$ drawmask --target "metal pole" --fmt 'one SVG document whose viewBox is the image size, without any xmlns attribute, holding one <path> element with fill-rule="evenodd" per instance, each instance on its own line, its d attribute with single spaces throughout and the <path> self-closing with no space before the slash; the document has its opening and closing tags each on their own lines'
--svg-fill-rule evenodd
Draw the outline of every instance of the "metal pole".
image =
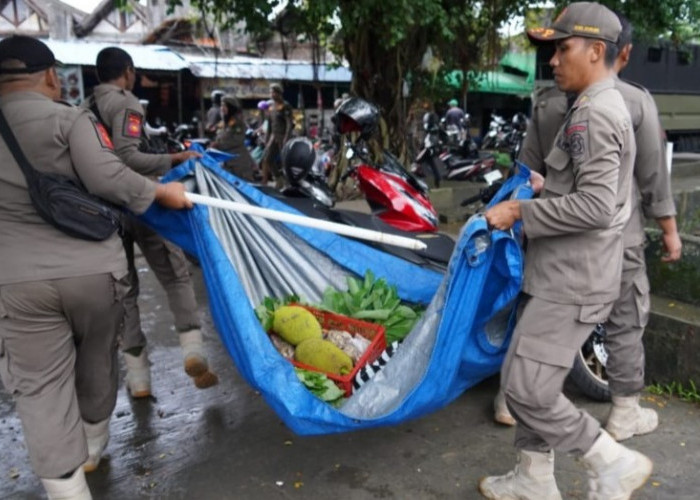
<svg viewBox="0 0 700 500">
<path fill-rule="evenodd" d="M 332 232 L 343 235 L 416 250 L 423 250 L 428 247 L 425 243 L 411 238 L 331 222 L 294 214 L 264 208 L 237 202 L 229 201 L 187 192 L 186 196 L 194 203 L 233 211 L 250 215 L 262 217 L 283 222 L 287 222 L 313 228 Z"/>
</svg>

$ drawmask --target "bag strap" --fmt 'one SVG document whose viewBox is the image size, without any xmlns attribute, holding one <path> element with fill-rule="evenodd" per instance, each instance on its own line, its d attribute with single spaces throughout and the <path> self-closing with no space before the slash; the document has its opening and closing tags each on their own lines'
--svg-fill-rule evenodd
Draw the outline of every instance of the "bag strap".
<svg viewBox="0 0 700 500">
<path fill-rule="evenodd" d="M 100 123 L 104 126 L 108 133 L 111 138 L 112 136 L 112 129 L 102 117 L 100 113 L 97 105 L 97 101 L 95 98 L 94 93 L 89 99 L 90 103 L 89 108 L 95 116 Z"/>
<path fill-rule="evenodd" d="M 0 131 L 6 143 L 20 167 L 28 183 L 31 183 L 36 174 L 36 171 L 29 162 L 18 143 L 15 136 L 10 127 L 1 109 L 0 110 Z"/>
</svg>

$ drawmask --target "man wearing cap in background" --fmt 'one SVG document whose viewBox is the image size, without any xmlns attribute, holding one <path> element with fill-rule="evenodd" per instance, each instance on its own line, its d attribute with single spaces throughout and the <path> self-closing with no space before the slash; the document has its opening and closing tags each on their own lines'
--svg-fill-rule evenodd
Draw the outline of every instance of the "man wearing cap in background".
<svg viewBox="0 0 700 500">
<path fill-rule="evenodd" d="M 270 180 L 270 175 L 274 178 L 276 186 L 279 190 L 284 184 L 283 175 L 281 169 L 281 163 L 280 154 L 283 147 L 290 137 L 294 127 L 291 106 L 283 97 L 283 90 L 281 85 L 275 83 L 270 86 L 270 95 L 272 101 L 269 108 L 270 120 L 270 128 L 265 151 L 261 162 L 262 170 L 262 183 L 265 184 Z"/>
<path fill-rule="evenodd" d="M 458 101 L 455 99 L 451 99 L 448 103 L 449 107 L 445 114 L 445 125 L 453 125 L 462 128 L 464 124 L 465 113 L 458 105 Z"/>
<path fill-rule="evenodd" d="M 578 2 L 566 7 L 550 27 L 527 30 L 532 39 L 556 43 L 556 51 L 550 62 L 558 88 L 578 95 L 546 158 L 546 176 L 539 199 L 501 202 L 484 213 L 488 223 L 497 229 L 508 230 L 520 219 L 528 242 L 520 312 L 503 367 L 501 382 L 509 409 L 517 421 L 515 444 L 519 451 L 519 462 L 512 473 L 482 479 L 478 488 L 490 499 L 561 499 L 554 475 L 554 450 L 581 455 L 589 471 L 589 499 L 626 499 L 648 479 L 654 465 L 646 456 L 618 444 L 592 416 L 577 408 L 561 392 L 578 351 L 597 323 L 605 321 L 620 293 L 623 242 L 621 235 L 630 215 L 632 175 L 635 147 L 630 115 L 615 85 L 614 65 L 621 26 L 615 14 L 598 3 Z"/>
<path fill-rule="evenodd" d="M 665 159 L 665 143 L 654 100 L 647 90 L 636 84 L 617 79 L 616 84 L 630 113 L 635 134 L 636 149 L 632 206 L 632 214 L 624 232 L 624 253 L 621 291 L 606 325 L 606 348 L 608 355 L 606 369 L 613 402 L 612 410 L 605 429 L 619 441 L 641 434 L 652 432 L 658 425 L 658 416 L 654 410 L 639 407 L 639 395 L 644 386 L 644 349 L 642 337 L 649 313 L 649 287 L 644 257 L 645 239 L 643 217 L 654 218 L 662 232 L 662 241 L 665 251 L 661 261 L 670 262 L 681 258 L 682 246 L 675 219 L 675 210 L 669 174 Z M 567 110 L 565 93 L 551 88 L 542 92 L 534 105 L 533 116 L 519 160 L 538 172 L 544 172 L 544 158 L 554 142 L 552 127 L 562 124 Z M 632 26 L 625 17 L 617 12 L 622 28 L 618 43 L 619 52 L 614 69 L 617 74 L 627 65 L 632 47 Z M 509 414 L 501 391 L 495 403 L 495 420 L 506 424 Z"/>
<path fill-rule="evenodd" d="M 173 314 L 183 354 L 184 371 L 192 377 L 197 388 L 206 388 L 216 384 L 218 379 L 209 369 L 207 357 L 204 352 L 200 320 L 188 262 L 182 250 L 133 217 L 124 217 L 123 240 L 130 271 L 129 276 L 131 287 L 125 299 L 125 327 L 121 346 L 127 368 L 126 385 L 133 398 L 145 398 L 151 395 L 150 365 L 147 352 L 147 340 L 142 330 L 138 305 L 139 281 L 135 262 L 134 245 L 138 244 L 146 260 L 166 292 L 170 309 Z M 133 61 L 127 52 L 118 47 L 107 47 L 98 53 L 96 63 L 97 76 L 101 83 L 94 88 L 93 94 L 83 105 L 92 110 L 109 132 L 118 156 L 133 170 L 154 179 L 168 172 L 172 166 L 200 155 L 190 150 L 172 154 L 155 154 L 142 152 L 139 148 L 143 138 L 143 110 L 137 98 L 132 92 L 136 77 Z"/>
<path fill-rule="evenodd" d="M 50 499 L 91 499 L 83 468 L 94 468 L 109 439 L 109 419 L 115 405 L 118 383 L 116 348 L 124 313 L 122 302 L 126 289 L 127 263 L 118 233 L 102 241 L 90 241 L 69 236 L 43 220 L 32 205 L 23 173 L 4 140 L 0 140 L 0 323 L 0 374 L 5 388 L 13 394 L 22 424 L 30 460 Z M 132 171 L 115 156 L 109 136 L 88 110 L 60 103 L 61 89 L 52 51 L 40 41 L 26 36 L 13 36 L 0 41 L 0 108 L 24 155 L 35 170 L 67 176 L 80 181 L 90 193 L 142 214 L 154 200 L 169 208 L 191 208 L 181 183 L 159 184 Z"/>
</svg>

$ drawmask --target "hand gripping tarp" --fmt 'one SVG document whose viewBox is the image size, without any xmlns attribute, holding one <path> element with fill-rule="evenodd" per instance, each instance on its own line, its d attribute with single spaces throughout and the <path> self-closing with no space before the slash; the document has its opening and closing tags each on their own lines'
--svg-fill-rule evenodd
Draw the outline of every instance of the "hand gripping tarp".
<svg viewBox="0 0 700 500">
<path fill-rule="evenodd" d="M 445 275 L 419 267 L 358 241 L 316 229 L 273 221 L 220 209 L 197 206 L 188 211 L 169 211 L 154 204 L 141 218 L 160 233 L 199 259 L 207 290 L 213 319 L 222 341 L 244 379 L 259 391 L 291 430 L 302 435 L 325 434 L 400 423 L 444 407 L 470 387 L 499 371 L 513 326 L 518 293 L 521 287 L 523 260 L 519 225 L 509 232 L 490 231 L 483 216 L 472 216 L 461 232 Z M 265 296 L 283 297 L 295 293 L 309 303 L 319 303 L 327 285 L 345 291 L 347 276 L 362 277 L 369 268 L 377 276 L 396 286 L 402 300 L 428 305 L 423 317 L 406 338 L 386 366 L 337 409 L 315 397 L 297 378 L 290 363 L 275 350 L 253 311 Z M 192 161 L 171 171 L 164 181 L 182 180 L 192 192 L 293 213 L 299 213 L 218 167 L 216 161 L 207 154 L 200 160 Z M 519 174 L 509 179 L 491 203 L 507 198 L 530 199 L 529 172 L 523 168 Z"/>
</svg>

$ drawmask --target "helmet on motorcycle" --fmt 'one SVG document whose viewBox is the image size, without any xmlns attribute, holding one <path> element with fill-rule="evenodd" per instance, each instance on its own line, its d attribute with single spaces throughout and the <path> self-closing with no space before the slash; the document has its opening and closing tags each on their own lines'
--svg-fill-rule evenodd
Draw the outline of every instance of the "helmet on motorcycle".
<svg viewBox="0 0 700 500">
<path fill-rule="evenodd" d="M 337 125 L 340 133 L 344 134 L 352 132 L 360 132 L 361 138 L 366 139 L 372 136 L 378 127 L 379 117 L 379 111 L 375 106 L 360 98 L 356 97 L 350 97 L 342 102 L 337 109 L 334 115 L 334 121 Z"/>
<path fill-rule="evenodd" d="M 512 124 L 513 128 L 520 131 L 524 131 L 527 126 L 527 118 L 525 114 L 520 111 L 513 116 L 512 120 Z"/>
<path fill-rule="evenodd" d="M 440 119 L 436 113 L 432 112 L 426 112 L 423 116 L 423 127 L 426 131 L 434 128 L 438 126 Z"/>
<path fill-rule="evenodd" d="M 283 173 L 290 185 L 295 185 L 307 175 L 312 168 L 316 161 L 316 152 L 310 140 L 305 137 L 296 137 L 288 141 L 283 148 L 281 152 L 281 160 Z"/>
<path fill-rule="evenodd" d="M 216 89 L 218 90 L 213 90 L 211 93 L 211 98 L 213 105 L 218 106 L 221 104 L 221 100 L 224 95 L 224 91 Z"/>
<path fill-rule="evenodd" d="M 222 97 L 221 102 L 227 106 L 229 115 L 235 115 L 241 111 L 242 109 L 240 102 L 235 96 L 231 95 L 226 95 Z"/>
</svg>

